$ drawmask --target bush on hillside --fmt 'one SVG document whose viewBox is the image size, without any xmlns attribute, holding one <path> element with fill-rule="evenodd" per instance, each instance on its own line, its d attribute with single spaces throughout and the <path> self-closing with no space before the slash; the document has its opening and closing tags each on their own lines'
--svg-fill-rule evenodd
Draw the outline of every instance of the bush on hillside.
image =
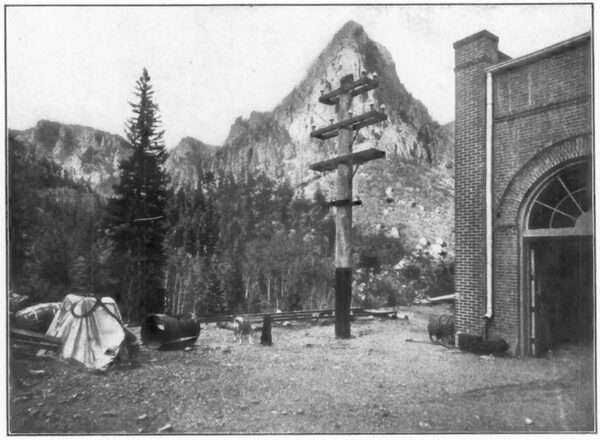
<svg viewBox="0 0 600 440">
<path fill-rule="evenodd" d="M 396 265 L 382 264 L 376 259 L 360 260 L 358 268 L 354 271 L 353 292 L 353 305 L 366 308 L 392 307 L 412 304 L 415 299 L 445 295 L 454 293 L 454 262 L 452 257 L 447 254 L 445 243 L 433 244 L 423 240 L 410 254 L 404 255 Z M 367 248 L 362 250 L 364 255 L 372 255 L 374 251 Z M 369 263 L 374 265 L 365 267 Z"/>
</svg>

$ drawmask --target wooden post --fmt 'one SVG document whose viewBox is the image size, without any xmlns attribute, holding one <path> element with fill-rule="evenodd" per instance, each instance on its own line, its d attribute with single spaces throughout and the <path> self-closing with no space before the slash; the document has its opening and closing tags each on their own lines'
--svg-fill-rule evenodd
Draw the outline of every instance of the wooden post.
<svg viewBox="0 0 600 440">
<path fill-rule="evenodd" d="M 350 323 L 352 274 L 351 259 L 351 241 L 353 196 L 352 191 L 353 166 L 369 161 L 385 157 L 385 152 L 372 148 L 352 154 L 353 133 L 361 128 L 383 121 L 387 119 L 386 113 L 373 110 L 358 116 L 352 117 L 348 114 L 353 96 L 357 96 L 378 87 L 377 79 L 371 79 L 364 75 L 362 79 L 354 81 L 352 73 L 342 78 L 340 88 L 325 94 L 322 90 L 319 100 L 322 104 L 337 106 L 338 122 L 317 130 L 315 125 L 310 136 L 322 140 L 338 136 L 338 157 L 309 165 L 313 171 L 332 171 L 337 169 L 336 194 L 337 200 L 330 202 L 329 206 L 335 208 L 336 239 L 335 244 L 335 338 L 350 338 Z"/>
<path fill-rule="evenodd" d="M 352 196 L 352 165 L 347 163 L 340 163 L 337 170 L 336 193 L 338 200 L 348 200 L 346 204 L 336 207 L 335 223 L 336 227 L 335 256 L 336 275 L 335 280 L 336 297 L 335 312 L 335 337 L 340 338 L 350 338 L 350 319 L 352 275 L 351 260 Z M 339 97 L 337 113 L 340 121 L 348 118 L 348 112 L 351 108 L 353 75 L 349 74 L 341 79 L 341 93 Z M 338 156 L 350 155 L 352 148 L 352 139 L 353 131 L 351 126 L 339 129 L 338 144 Z"/>
</svg>

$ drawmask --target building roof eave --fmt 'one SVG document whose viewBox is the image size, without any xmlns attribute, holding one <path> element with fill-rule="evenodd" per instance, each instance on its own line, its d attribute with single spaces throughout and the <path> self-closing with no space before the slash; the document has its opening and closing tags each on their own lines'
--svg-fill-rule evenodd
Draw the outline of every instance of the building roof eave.
<svg viewBox="0 0 600 440">
<path fill-rule="evenodd" d="M 553 54 L 584 43 L 587 40 L 591 38 L 591 32 L 587 32 L 577 36 L 528 54 L 493 65 L 485 69 L 486 72 L 494 74 L 506 70 L 530 63 Z"/>
</svg>

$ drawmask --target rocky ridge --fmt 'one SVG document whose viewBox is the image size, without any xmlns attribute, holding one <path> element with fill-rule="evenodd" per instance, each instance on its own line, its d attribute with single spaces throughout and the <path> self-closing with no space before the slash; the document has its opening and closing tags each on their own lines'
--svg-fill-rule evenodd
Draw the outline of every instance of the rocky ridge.
<svg viewBox="0 0 600 440">
<path fill-rule="evenodd" d="M 363 72 L 377 73 L 380 87 L 353 100 L 352 109 L 356 115 L 368 110 L 371 103 L 378 107 L 383 104 L 387 107 L 388 121 L 360 129 L 353 145 L 354 151 L 375 147 L 387 152 L 386 159 L 361 165 L 356 174 L 354 184 L 355 194 L 364 201 L 363 207 L 355 210 L 355 223 L 369 233 L 392 233 L 401 231 L 414 242 L 422 237 L 453 243 L 453 124 L 442 127 L 432 119 L 424 105 L 410 94 L 398 79 L 392 57 L 384 47 L 370 39 L 361 25 L 351 21 L 342 27 L 308 69 L 305 77 L 271 112 L 252 112 L 247 119 L 239 117 L 234 121 L 223 147 L 211 146 L 188 136 L 171 150 L 166 165 L 174 188 L 197 185 L 200 169 L 231 172 L 239 177 L 245 172 L 261 172 L 276 180 L 288 179 L 304 197 L 311 197 L 319 187 L 329 199 L 333 198 L 335 173 L 317 173 L 309 170 L 309 164 L 336 156 L 337 140 L 318 141 L 310 138 L 311 126 L 323 127 L 336 120 L 335 108 L 317 102 L 322 89 L 326 92 L 338 87 L 340 78 L 350 73 L 357 77 Z M 118 162 L 130 154 L 128 144 L 122 137 L 91 128 L 42 120 L 30 129 L 19 131 L 11 130 L 11 135 L 28 147 L 30 154 L 48 158 L 60 164 L 71 177 L 89 182 L 94 190 L 104 196 L 112 195 L 112 185 L 118 181 Z"/>
<path fill-rule="evenodd" d="M 101 195 L 108 196 L 112 194 L 112 185 L 118 181 L 119 175 L 119 161 L 130 155 L 130 150 L 126 141 L 122 137 L 89 127 L 76 125 L 68 125 L 46 120 L 40 120 L 35 127 L 24 130 L 10 130 L 11 136 L 18 140 L 28 149 L 28 153 L 36 158 L 44 158 L 49 159 L 61 165 L 62 169 L 74 180 L 82 180 L 90 183 L 93 189 Z"/>
<path fill-rule="evenodd" d="M 381 87 L 353 99 L 352 111 L 357 115 L 368 110 L 371 103 L 377 108 L 383 104 L 387 107 L 388 120 L 380 124 L 363 128 L 359 133 L 353 147 L 355 151 L 374 147 L 384 150 L 387 154 L 429 163 L 446 165 L 444 151 L 447 147 L 448 135 L 429 115 L 425 106 L 408 92 L 398 78 L 393 60 L 387 49 L 369 38 L 362 26 L 351 20 L 337 32 L 330 43 L 309 68 L 302 82 L 270 112 L 252 112 L 248 119 L 236 118 L 222 149 L 217 150 L 210 167 L 214 169 L 224 169 L 237 174 L 246 169 L 264 172 L 271 177 L 279 179 L 285 177 L 293 184 L 302 184 L 312 179 L 315 175 L 307 169 L 309 164 L 335 155 L 337 144 L 335 138 L 325 141 L 311 140 L 309 135 L 313 126 L 322 127 L 330 124 L 331 120 L 337 121 L 334 107 L 321 104 L 317 102 L 322 90 L 328 92 L 338 87 L 340 79 L 347 74 L 353 74 L 356 79 L 365 71 L 370 74 L 377 73 Z"/>
<path fill-rule="evenodd" d="M 353 145 L 353 151 L 375 148 L 385 151 L 388 158 L 361 165 L 357 172 L 354 183 L 355 193 L 364 200 L 363 207 L 355 210 L 356 224 L 370 233 L 389 233 L 400 229 L 412 242 L 422 238 L 453 243 L 453 123 L 442 127 L 432 119 L 424 105 L 410 94 L 399 80 L 392 57 L 385 47 L 370 39 L 361 24 L 350 21 L 337 32 L 329 44 L 308 69 L 305 78 L 270 112 L 251 112 L 247 119 L 240 117 L 236 119 L 222 148 L 206 148 L 201 145 L 196 155 L 203 158 L 197 166 L 215 171 L 224 170 L 239 176 L 246 172 L 261 172 L 276 180 L 288 179 L 301 195 L 310 198 L 319 187 L 329 199 L 334 197 L 334 173 L 316 173 L 307 168 L 310 164 L 336 156 L 337 138 L 321 141 L 309 138 L 313 126 L 323 127 L 337 120 L 335 108 L 318 102 L 321 91 L 327 92 L 337 88 L 342 77 L 352 73 L 356 79 L 365 71 L 370 75 L 377 73 L 380 87 L 353 99 L 352 110 L 355 115 L 370 110 L 370 103 L 377 108 L 385 104 L 388 121 L 360 129 Z M 194 182 L 194 172 L 187 174 L 173 169 L 174 161 L 168 164 L 171 175 L 178 174 L 177 183 Z M 386 191 L 396 194 L 393 198 L 386 197 Z M 180 154 L 175 147 L 174 155 Z"/>
</svg>

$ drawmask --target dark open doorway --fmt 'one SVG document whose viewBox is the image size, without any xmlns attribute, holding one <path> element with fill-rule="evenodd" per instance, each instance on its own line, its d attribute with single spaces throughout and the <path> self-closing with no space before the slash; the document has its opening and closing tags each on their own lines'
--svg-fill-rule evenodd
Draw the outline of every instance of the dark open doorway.
<svg viewBox="0 0 600 440">
<path fill-rule="evenodd" d="M 549 349 L 562 344 L 592 344 L 594 332 L 593 252 L 591 237 L 569 237 L 565 238 L 544 239 L 530 243 L 532 263 L 531 303 L 532 323 L 531 329 L 533 354 L 539 356 Z"/>
</svg>

